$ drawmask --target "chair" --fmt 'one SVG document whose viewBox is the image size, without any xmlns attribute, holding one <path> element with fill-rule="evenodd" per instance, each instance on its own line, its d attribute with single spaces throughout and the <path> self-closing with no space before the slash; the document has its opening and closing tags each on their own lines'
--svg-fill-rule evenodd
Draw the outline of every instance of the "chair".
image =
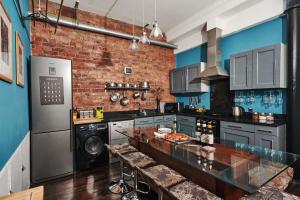
<svg viewBox="0 0 300 200">
<path fill-rule="evenodd" d="M 169 189 L 169 193 L 173 196 L 178 200 L 221 200 L 221 198 L 217 197 L 217 196 L 198 185 L 190 181 L 185 181 L 185 182 L 178 184 L 174 186 Z"/>
<path fill-rule="evenodd" d="M 168 190 L 166 189 L 185 180 L 185 178 L 177 172 L 163 165 L 158 165 L 144 169 L 139 169 L 140 172 L 148 179 L 150 179 L 150 181 L 154 182 L 155 185 L 158 186 L 158 195 L 160 200 L 164 199 L 163 198 L 163 194 L 162 190 Z"/>
<path fill-rule="evenodd" d="M 142 193 L 146 194 L 150 192 L 150 188 L 148 184 L 144 182 L 138 181 L 138 170 L 136 169 L 140 168 L 147 167 L 147 166 L 155 164 L 155 162 L 153 159 L 146 155 L 140 152 L 133 152 L 135 153 L 119 154 L 120 159 L 121 159 L 129 165 L 134 171 L 134 184 L 133 191 L 124 195 L 122 198 L 122 200 L 126 200 L 128 199 L 133 200 L 137 200 L 139 199 L 137 193 Z M 148 186 L 148 191 L 142 191 L 138 189 L 138 183 L 140 183 Z"/>
<path fill-rule="evenodd" d="M 245 197 L 240 198 L 240 200 L 300 200 L 300 198 L 291 194 L 281 191 L 280 189 L 268 186 L 265 186 L 261 188 L 256 193 L 249 195 L 243 196 Z"/>
<path fill-rule="evenodd" d="M 128 174 L 124 173 L 124 165 L 123 160 L 119 159 L 120 160 L 121 176 L 119 180 L 113 180 L 109 186 L 109 190 L 113 193 L 118 194 L 123 194 L 128 192 L 129 191 L 128 186 L 125 182 L 124 177 L 125 179 L 124 175 L 129 176 Z M 109 145 L 105 145 L 112 155 L 119 158 L 119 155 L 133 152 L 136 152 L 137 150 L 136 148 L 132 146 L 127 143 L 123 144 Z"/>
</svg>

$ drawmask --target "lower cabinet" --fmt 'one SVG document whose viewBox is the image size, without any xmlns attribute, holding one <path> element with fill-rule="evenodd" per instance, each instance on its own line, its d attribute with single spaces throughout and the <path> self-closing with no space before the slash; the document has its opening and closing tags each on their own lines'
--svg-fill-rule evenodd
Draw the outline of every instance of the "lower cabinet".
<svg viewBox="0 0 300 200">
<path fill-rule="evenodd" d="M 236 122 L 225 122 L 221 121 L 221 125 L 220 134 L 222 139 L 230 140 L 235 142 L 254 145 L 272 149 L 286 151 L 286 127 L 287 126 L 283 125 L 276 127 L 264 126 L 239 123 L 239 127 Z"/>
<path fill-rule="evenodd" d="M 195 131 L 195 126 L 189 125 L 191 124 L 178 123 L 177 126 L 178 127 L 177 130 L 179 133 L 184 133 L 190 136 L 190 137 L 194 137 Z"/>
<path fill-rule="evenodd" d="M 265 147 L 263 148 L 267 148 L 279 150 L 279 142 L 277 137 L 275 136 L 273 136 L 261 134 L 256 133 L 255 136 L 255 145 Z"/>
<path fill-rule="evenodd" d="M 254 144 L 255 142 L 255 137 L 254 133 L 241 131 L 229 129 L 223 128 L 221 128 L 220 135 L 221 133 L 221 138 L 223 139 L 232 141 L 245 144 Z"/>
</svg>

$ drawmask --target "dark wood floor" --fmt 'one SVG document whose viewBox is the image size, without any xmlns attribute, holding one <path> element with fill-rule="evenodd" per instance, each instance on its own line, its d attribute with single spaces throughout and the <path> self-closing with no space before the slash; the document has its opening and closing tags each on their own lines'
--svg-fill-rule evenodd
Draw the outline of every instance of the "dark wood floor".
<svg viewBox="0 0 300 200">
<path fill-rule="evenodd" d="M 74 174 L 74 175 L 39 184 L 44 185 L 45 191 L 45 200 L 121 200 L 120 195 L 113 194 L 108 191 L 108 186 L 111 181 L 119 178 L 120 172 L 119 163 L 110 166 L 108 165 L 87 171 Z M 288 188 L 288 192 L 300 196 L 300 184 L 293 187 Z M 141 198 L 144 199 L 153 200 L 157 199 L 157 195 L 152 192 L 148 198 Z"/>
<path fill-rule="evenodd" d="M 108 165 L 100 167 L 96 169 L 89 170 L 84 172 L 77 173 L 71 176 L 66 177 L 43 183 L 39 184 L 44 186 L 45 190 L 45 200 L 119 200 L 121 199 L 120 195 L 113 194 L 108 190 L 108 186 L 111 181 L 119 178 L 120 172 L 120 168 L 118 163 L 110 166 Z M 156 199 L 155 194 L 152 193 L 150 197 L 142 199 L 147 199 L 151 200 Z"/>
</svg>

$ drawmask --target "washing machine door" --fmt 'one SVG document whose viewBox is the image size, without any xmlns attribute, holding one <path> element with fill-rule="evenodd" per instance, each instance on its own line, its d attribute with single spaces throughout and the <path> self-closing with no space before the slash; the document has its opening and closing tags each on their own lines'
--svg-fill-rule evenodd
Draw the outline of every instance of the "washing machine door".
<svg viewBox="0 0 300 200">
<path fill-rule="evenodd" d="M 102 139 L 97 135 L 91 135 L 87 137 L 83 144 L 83 149 L 86 155 L 91 159 L 97 158 L 97 157 L 103 153 L 105 149 L 104 147 L 104 143 Z"/>
</svg>

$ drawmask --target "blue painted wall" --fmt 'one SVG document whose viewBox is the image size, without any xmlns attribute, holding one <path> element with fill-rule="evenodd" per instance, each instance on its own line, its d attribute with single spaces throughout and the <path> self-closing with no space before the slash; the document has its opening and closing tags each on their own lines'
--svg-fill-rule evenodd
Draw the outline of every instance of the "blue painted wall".
<svg viewBox="0 0 300 200">
<path fill-rule="evenodd" d="M 28 131 L 29 131 L 29 119 L 28 96 L 28 84 L 27 73 L 28 75 L 27 59 L 29 59 L 30 51 L 30 41 L 28 33 L 23 27 L 19 18 L 17 12 L 15 5 L 14 0 L 2 0 L 3 4 L 11 19 L 12 25 L 12 39 L 13 43 L 12 47 L 13 53 L 14 80 L 12 84 L 9 84 L 0 80 L 0 171 L 6 163 L 19 145 Z M 17 30 L 23 43 L 25 50 L 25 64 L 24 68 L 25 78 L 25 86 L 26 87 L 22 88 L 16 85 L 16 78 L 15 71 L 16 73 L 15 52 L 15 34 Z M 22 5 L 21 5 L 23 14 L 27 13 L 29 8 L 29 1 L 20 1 Z M 29 29 L 29 22 L 26 22 L 27 31 Z"/>
<path fill-rule="evenodd" d="M 269 45 L 280 43 L 286 43 L 286 18 L 277 18 L 272 20 L 256 26 L 233 34 L 222 38 L 221 44 L 222 52 L 222 65 L 225 69 L 229 70 L 230 64 L 230 55 L 241 52 Z M 240 105 L 247 109 L 250 107 L 259 112 L 270 112 L 282 114 L 286 113 L 286 90 L 277 90 L 273 93 L 282 95 L 284 100 L 283 104 L 267 105 L 263 103 L 262 98 L 265 93 L 270 91 L 268 90 L 256 90 L 255 93 L 256 97 L 256 101 L 253 103 L 240 103 Z M 176 55 L 176 59 L 177 67 L 182 67 L 185 63 L 190 64 L 197 61 L 203 61 L 199 55 L 199 51 L 202 55 L 202 46 L 183 52 Z M 201 94 L 203 102 L 209 102 L 209 93 Z M 177 96 L 177 101 L 188 102 L 188 97 Z M 243 96 L 249 93 L 248 92 L 242 91 Z M 240 92 L 236 92 L 236 96 L 240 94 Z M 209 108 L 209 103 L 206 103 L 208 109 Z"/>
</svg>

